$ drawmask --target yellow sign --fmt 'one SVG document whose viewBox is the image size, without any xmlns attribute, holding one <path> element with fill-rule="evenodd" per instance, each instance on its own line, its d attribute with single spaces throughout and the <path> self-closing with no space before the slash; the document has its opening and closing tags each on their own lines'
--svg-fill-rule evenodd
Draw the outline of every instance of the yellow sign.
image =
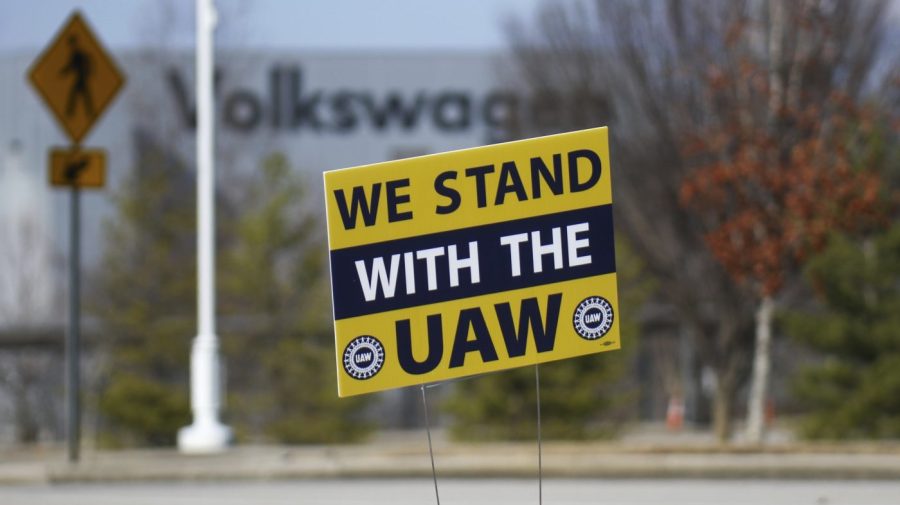
<svg viewBox="0 0 900 505">
<path fill-rule="evenodd" d="M 49 176 L 51 185 L 56 186 L 77 187 L 82 188 L 86 187 L 99 188 L 105 185 L 106 160 L 106 153 L 99 149 L 86 149 L 88 150 L 55 148 L 50 151 Z"/>
<path fill-rule="evenodd" d="M 334 171 L 324 173 L 334 313 L 339 396 L 346 396 L 433 382 L 618 349 L 620 345 L 612 215 L 612 199 L 607 131 L 606 127 Z"/>
<path fill-rule="evenodd" d="M 40 94 L 60 124 L 73 142 L 79 143 L 94 124 L 124 83 L 124 77 L 77 10 L 69 19 L 50 44 L 38 58 L 29 72 L 30 81 Z"/>
</svg>

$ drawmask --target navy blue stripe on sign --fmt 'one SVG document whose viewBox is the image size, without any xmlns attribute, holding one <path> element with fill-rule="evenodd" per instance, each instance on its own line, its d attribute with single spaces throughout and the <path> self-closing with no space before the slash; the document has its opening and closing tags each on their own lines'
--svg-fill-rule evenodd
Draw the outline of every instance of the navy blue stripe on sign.
<svg viewBox="0 0 900 505">
<path fill-rule="evenodd" d="M 332 289 L 335 319 L 341 319 L 576 279 L 615 272 L 612 208 L 610 204 L 553 214 L 335 250 L 331 251 Z M 473 282 L 472 268 L 460 262 L 470 258 L 470 242 L 477 242 L 478 282 Z M 457 286 L 451 286 L 450 246 L 455 246 Z M 547 247 L 539 250 L 540 272 L 535 272 L 533 232 L 538 232 L 537 245 Z M 557 243 L 561 251 L 555 257 L 549 245 L 554 242 L 554 227 L 559 230 Z M 520 275 L 514 275 L 513 248 L 518 249 Z M 501 237 L 516 236 L 508 245 L 501 244 Z M 429 287 L 429 260 L 434 274 Z"/>
</svg>

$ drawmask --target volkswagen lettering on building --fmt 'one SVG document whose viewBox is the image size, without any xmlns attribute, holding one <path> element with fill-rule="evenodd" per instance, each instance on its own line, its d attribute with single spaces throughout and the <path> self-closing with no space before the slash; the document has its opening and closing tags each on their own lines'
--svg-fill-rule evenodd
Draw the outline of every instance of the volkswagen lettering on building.
<svg viewBox="0 0 900 505">
<path fill-rule="evenodd" d="M 389 130 L 413 131 L 427 126 L 444 133 L 465 132 L 477 126 L 485 126 L 492 131 L 513 128 L 524 118 L 537 127 L 551 128 L 565 119 L 576 118 L 591 113 L 608 118 L 612 114 L 605 96 L 598 94 L 586 94 L 567 97 L 549 91 L 529 96 L 508 89 L 496 88 L 480 93 L 454 87 L 427 89 L 373 91 L 351 82 L 336 88 L 311 87 L 300 65 L 274 65 L 268 70 L 265 92 L 235 84 L 234 72 L 220 68 L 216 75 L 217 100 L 224 127 L 237 132 L 251 133 L 263 130 L 310 132 L 321 134 L 348 134 L 367 129 L 378 131 Z M 167 86 L 176 104 L 180 123 L 189 129 L 194 127 L 194 101 L 191 84 L 182 72 L 173 67 L 166 71 Z"/>
</svg>

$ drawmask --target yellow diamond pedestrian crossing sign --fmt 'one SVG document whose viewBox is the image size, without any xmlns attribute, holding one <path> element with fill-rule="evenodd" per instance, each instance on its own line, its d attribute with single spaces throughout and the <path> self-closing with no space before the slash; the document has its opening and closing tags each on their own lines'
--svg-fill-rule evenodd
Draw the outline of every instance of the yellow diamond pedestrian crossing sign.
<svg viewBox="0 0 900 505">
<path fill-rule="evenodd" d="M 80 13 L 75 11 L 53 40 L 35 62 L 29 72 L 29 78 L 71 140 L 77 144 L 85 136 L 124 84 L 124 76 L 95 36 Z"/>
</svg>

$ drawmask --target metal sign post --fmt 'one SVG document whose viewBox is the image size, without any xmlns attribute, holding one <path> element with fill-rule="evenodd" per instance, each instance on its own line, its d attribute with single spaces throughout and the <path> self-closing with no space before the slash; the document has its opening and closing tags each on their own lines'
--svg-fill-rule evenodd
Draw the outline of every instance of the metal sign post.
<svg viewBox="0 0 900 505">
<path fill-rule="evenodd" d="M 93 126 L 124 84 L 124 77 L 79 12 L 75 11 L 69 18 L 51 42 L 34 63 L 28 74 L 29 79 L 73 144 L 70 149 L 52 149 L 48 165 L 50 185 L 70 188 L 69 312 L 66 340 L 66 400 L 68 460 L 73 463 L 79 461 L 81 413 L 80 394 L 80 189 L 84 187 L 103 188 L 105 177 L 105 152 L 96 149 L 81 151 L 79 143 Z"/>
<path fill-rule="evenodd" d="M 67 427 L 68 457 L 70 461 L 74 462 L 79 460 L 81 411 L 80 404 L 80 189 L 74 184 L 70 191 L 70 234 L 69 269 L 69 325 L 66 342 L 67 411 Z"/>
</svg>

